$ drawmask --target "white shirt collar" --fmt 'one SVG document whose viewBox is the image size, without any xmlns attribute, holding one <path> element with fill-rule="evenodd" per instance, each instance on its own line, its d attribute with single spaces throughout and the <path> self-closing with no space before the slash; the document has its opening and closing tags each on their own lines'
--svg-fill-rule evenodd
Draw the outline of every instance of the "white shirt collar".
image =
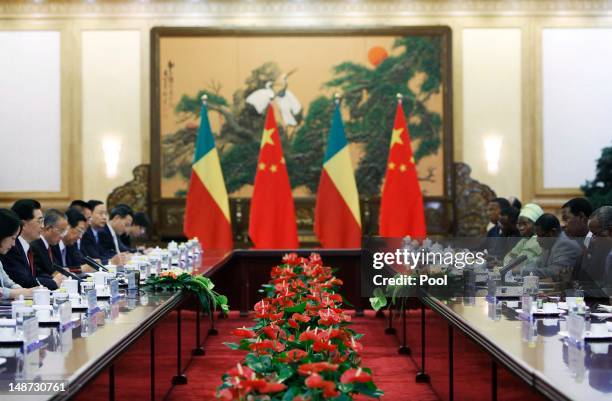
<svg viewBox="0 0 612 401">
<path fill-rule="evenodd" d="M 120 253 L 120 249 L 118 244 L 118 240 L 117 236 L 115 232 L 110 224 L 107 224 L 108 227 L 112 237 L 116 252 L 119 253 Z"/>
<path fill-rule="evenodd" d="M 23 248 L 25 254 L 27 255 L 27 253 L 30 247 L 30 244 L 21 236 L 19 236 L 18 239 L 20 242 Z"/>
<path fill-rule="evenodd" d="M 49 244 L 45 238 L 43 238 L 45 237 L 41 235 L 40 237 L 45 246 L 46 249 L 49 249 Z"/>
<path fill-rule="evenodd" d="M 590 242 L 593 236 L 593 234 L 590 230 L 585 237 L 583 242 L 585 247 L 588 248 L 590 244 Z"/>
<path fill-rule="evenodd" d="M 66 247 L 66 246 L 63 242 L 63 240 L 60 240 L 59 245 L 58 243 L 60 251 L 63 251 Z"/>
</svg>

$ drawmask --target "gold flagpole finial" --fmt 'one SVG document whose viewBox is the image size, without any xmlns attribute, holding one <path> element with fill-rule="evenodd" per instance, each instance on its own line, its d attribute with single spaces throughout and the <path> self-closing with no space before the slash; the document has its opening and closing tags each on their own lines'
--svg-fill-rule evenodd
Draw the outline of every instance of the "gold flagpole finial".
<svg viewBox="0 0 612 401">
<path fill-rule="evenodd" d="M 404 97 L 401 93 L 397 93 L 396 95 L 397 101 L 401 104 Z"/>
<path fill-rule="evenodd" d="M 334 102 L 337 106 L 339 104 L 341 99 L 341 95 L 340 94 L 336 92 L 334 95 Z"/>
<path fill-rule="evenodd" d="M 201 100 L 203 105 L 206 105 L 207 103 L 208 96 L 205 94 L 201 96 Z"/>
</svg>

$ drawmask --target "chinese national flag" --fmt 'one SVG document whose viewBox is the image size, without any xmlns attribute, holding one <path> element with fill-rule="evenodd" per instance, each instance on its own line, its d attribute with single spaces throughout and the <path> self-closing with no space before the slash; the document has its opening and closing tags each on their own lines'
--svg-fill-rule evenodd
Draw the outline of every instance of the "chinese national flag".
<svg viewBox="0 0 612 401">
<path fill-rule="evenodd" d="M 419 184 L 410 141 L 410 137 L 401 102 L 398 102 L 393 130 L 390 145 L 387 167 L 381 201 L 379 227 L 380 235 L 384 237 L 399 237 L 410 236 L 414 238 L 426 238 L 426 228 L 422 195 Z"/>
<path fill-rule="evenodd" d="M 250 210 L 249 235 L 254 244 L 255 248 L 264 249 L 287 248 L 299 248 L 294 206 L 289 179 L 273 109 L 271 103 L 267 110 L 265 125 L 262 137 Z"/>
</svg>

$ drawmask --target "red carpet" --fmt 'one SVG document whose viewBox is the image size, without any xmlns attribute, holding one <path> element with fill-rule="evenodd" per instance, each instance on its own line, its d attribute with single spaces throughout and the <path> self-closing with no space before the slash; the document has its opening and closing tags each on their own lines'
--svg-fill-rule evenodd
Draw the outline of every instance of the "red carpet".
<svg viewBox="0 0 612 401">
<path fill-rule="evenodd" d="M 437 401 L 438 399 L 428 384 L 416 384 L 414 378 L 417 371 L 410 357 L 398 355 L 397 350 L 399 344 L 395 336 L 384 335 L 384 326 L 385 320 L 373 318 L 373 313 L 369 313 L 364 317 L 354 318 L 352 328 L 359 333 L 365 334 L 362 341 L 364 346 L 363 365 L 372 369 L 376 385 L 384 391 L 383 400 L 394 401 Z M 231 314 L 229 318 L 217 321 L 219 336 L 208 338 L 205 344 L 206 355 L 194 358 L 186 373 L 189 381 L 187 385 L 175 386 L 169 395 L 167 399 L 179 401 L 198 400 L 214 400 L 215 389 L 221 382 L 221 375 L 245 356 L 238 351 L 233 351 L 223 345 L 223 342 L 237 340 L 228 332 L 237 327 L 248 326 L 252 325 L 252 318 L 240 318 L 235 314 Z M 355 399 L 360 401 L 369 399 L 364 397 Z"/>
</svg>

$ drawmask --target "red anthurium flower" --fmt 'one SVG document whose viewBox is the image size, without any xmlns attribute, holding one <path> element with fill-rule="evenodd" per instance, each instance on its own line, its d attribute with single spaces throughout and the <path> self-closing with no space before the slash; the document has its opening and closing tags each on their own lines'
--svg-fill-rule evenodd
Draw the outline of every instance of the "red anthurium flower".
<svg viewBox="0 0 612 401">
<path fill-rule="evenodd" d="M 246 390 L 248 388 L 247 392 L 250 392 L 252 388 L 253 389 L 261 392 L 261 390 L 265 388 L 268 383 L 263 379 L 254 379 L 250 380 L 245 380 L 244 385 Z"/>
<path fill-rule="evenodd" d="M 308 377 L 305 381 L 305 383 L 308 388 L 314 388 L 323 389 L 323 394 L 325 398 L 330 398 L 335 397 L 339 395 L 339 393 L 336 389 L 335 383 L 331 381 L 327 381 L 322 379 L 321 375 L 314 373 Z"/>
<path fill-rule="evenodd" d="M 282 319 L 282 318 L 284 314 L 283 312 L 278 312 L 280 313 L 271 313 L 267 316 L 270 320 L 275 321 Z"/>
<path fill-rule="evenodd" d="M 302 359 L 308 355 L 306 351 L 298 349 L 293 349 L 287 352 L 287 360 L 293 362 L 298 361 Z"/>
<path fill-rule="evenodd" d="M 372 381 L 371 375 L 366 372 L 363 372 L 361 368 L 356 369 L 350 369 L 344 372 L 341 377 L 340 381 L 344 384 L 353 383 L 366 383 Z"/>
<path fill-rule="evenodd" d="M 262 329 L 264 333 L 268 338 L 272 339 L 276 339 L 279 330 L 278 326 L 272 325 L 268 325 L 270 326 L 267 326 Z"/>
<path fill-rule="evenodd" d="M 232 376 L 241 376 L 245 378 L 251 378 L 254 374 L 253 370 L 248 367 L 249 366 L 244 366 L 239 363 L 236 366 L 229 370 L 228 374 Z"/>
<path fill-rule="evenodd" d="M 309 261 L 313 264 L 317 264 L 321 265 L 322 263 L 322 259 L 319 253 L 311 253 L 309 257 Z"/>
<path fill-rule="evenodd" d="M 283 263 L 290 265 L 295 265 L 299 264 L 300 260 L 299 255 L 298 257 L 297 253 L 288 253 L 290 254 L 285 254 L 282 259 Z"/>
<path fill-rule="evenodd" d="M 332 351 L 336 350 L 337 346 L 331 343 L 331 341 L 326 341 L 316 340 L 313 346 L 313 349 L 315 352 Z"/>
<path fill-rule="evenodd" d="M 258 351 L 263 354 L 267 353 L 270 349 L 276 352 L 282 352 L 285 348 L 284 344 L 278 341 L 266 340 L 261 341 L 249 344 L 249 349 L 254 351 Z"/>
<path fill-rule="evenodd" d="M 257 335 L 251 330 L 243 327 L 244 328 L 238 328 L 232 331 L 231 333 L 239 337 L 246 338 L 253 338 Z"/>
<path fill-rule="evenodd" d="M 269 312 L 271 305 L 269 301 L 269 300 L 264 299 L 254 304 L 254 309 L 258 318 L 266 317 L 264 316 Z"/>
<path fill-rule="evenodd" d="M 341 394 L 336 390 L 336 386 L 335 383 L 327 380 L 323 389 L 323 396 L 326 398 L 333 398 L 338 396 Z"/>
<path fill-rule="evenodd" d="M 305 323 L 310 321 L 311 320 L 310 317 L 302 314 L 296 313 L 294 313 L 291 318 L 291 319 Z"/>
<path fill-rule="evenodd" d="M 325 385 L 325 381 L 319 374 L 315 373 L 312 373 L 305 381 L 305 383 L 308 388 L 323 388 Z"/>
<path fill-rule="evenodd" d="M 329 339 L 340 338 L 342 338 L 346 336 L 346 334 L 343 330 L 334 328 L 330 328 L 327 332 L 327 335 Z"/>
<path fill-rule="evenodd" d="M 355 352 L 360 353 L 363 349 L 363 345 L 355 340 L 352 336 L 351 336 L 350 340 L 346 341 L 345 344 L 348 347 L 354 350 Z"/>
<path fill-rule="evenodd" d="M 286 322 L 293 328 L 296 329 L 299 327 L 299 323 L 298 323 L 294 320 L 291 319 Z"/>
<path fill-rule="evenodd" d="M 341 318 L 338 313 L 337 313 L 331 309 L 327 308 L 329 309 L 320 310 L 319 313 L 320 318 L 319 321 L 320 324 L 326 326 L 331 326 L 329 325 L 340 323 L 341 319 Z"/>
<path fill-rule="evenodd" d="M 226 389 L 221 390 L 217 395 L 217 398 L 223 401 L 230 401 L 234 400 L 234 396 L 230 390 L 226 388 Z"/>
<path fill-rule="evenodd" d="M 259 389 L 259 392 L 264 394 L 269 393 L 274 393 L 282 391 L 286 389 L 287 387 L 285 384 L 276 382 L 274 383 L 266 383 L 266 384 L 263 388 Z"/>
<path fill-rule="evenodd" d="M 298 367 L 298 373 L 305 376 L 314 373 L 318 373 L 326 371 L 335 371 L 338 369 L 338 365 L 323 361 L 324 362 L 307 363 L 303 364 Z"/>
<path fill-rule="evenodd" d="M 307 330 L 300 334 L 298 341 L 302 342 L 307 341 L 314 341 L 318 340 L 319 336 L 317 332 L 314 330 Z"/>
</svg>

